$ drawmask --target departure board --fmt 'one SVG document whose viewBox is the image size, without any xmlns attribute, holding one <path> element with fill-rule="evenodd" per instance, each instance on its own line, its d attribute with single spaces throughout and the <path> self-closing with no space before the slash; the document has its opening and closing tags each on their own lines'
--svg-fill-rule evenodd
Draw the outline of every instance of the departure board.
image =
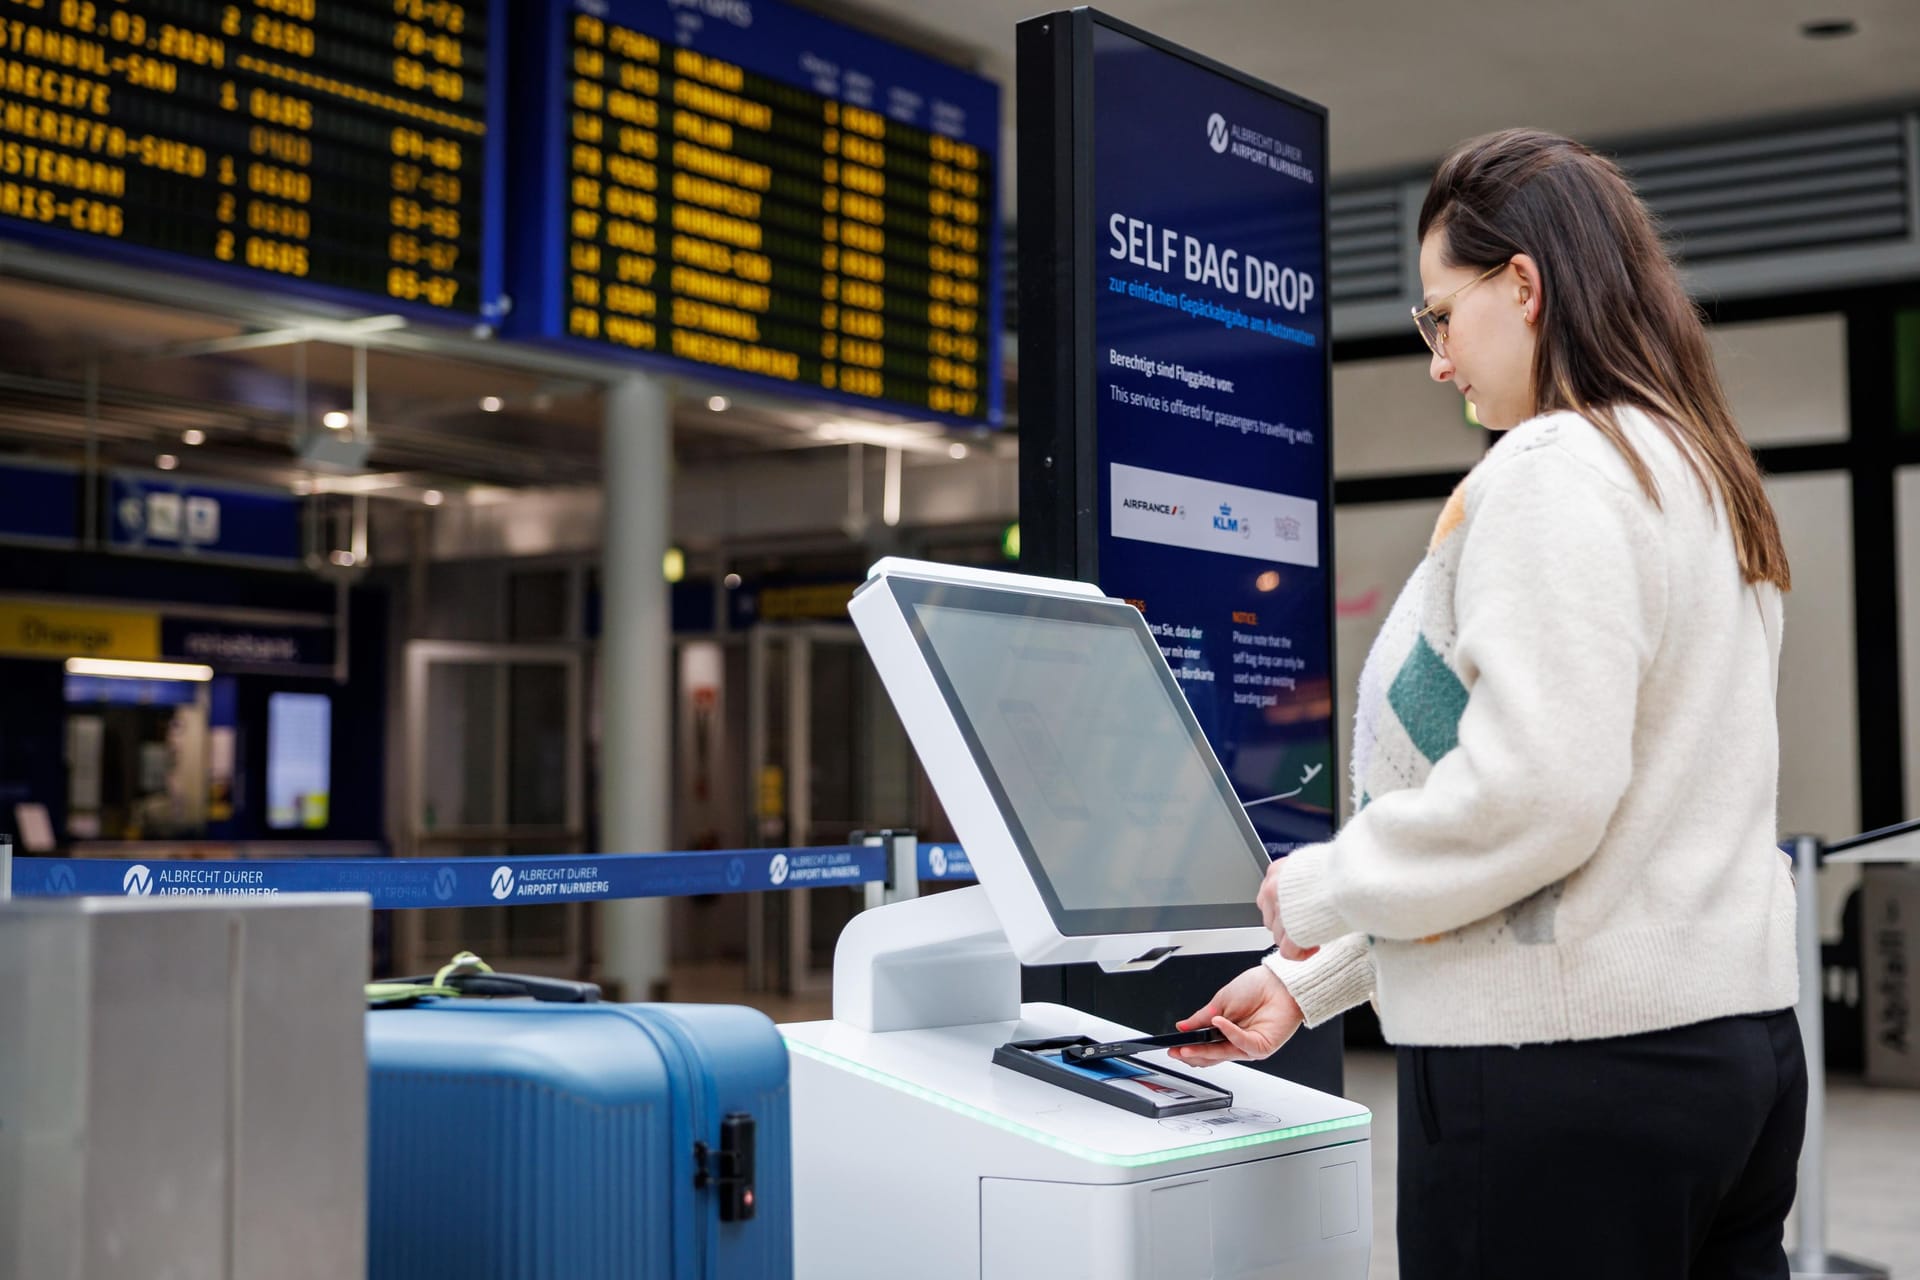
<svg viewBox="0 0 1920 1280">
<path fill-rule="evenodd" d="M 483 316 L 500 292 L 497 205 L 499 76 L 490 60 L 491 0 L 14 0 L 0 9 L 0 234 L 42 239 L 174 270 L 189 262 L 231 280 L 437 314 Z"/>
<path fill-rule="evenodd" d="M 998 89 L 988 81 L 770 0 L 686 4 L 665 0 L 555 0 L 537 19 L 541 71 L 527 78 L 537 102 L 515 109 L 516 122 L 542 121 L 538 135 L 515 139 L 514 172 L 534 175 L 519 224 L 543 229 L 517 242 L 510 332 L 691 364 L 715 376 L 766 381 L 791 394 L 839 399 L 978 423 L 1000 420 L 997 194 Z"/>
</svg>

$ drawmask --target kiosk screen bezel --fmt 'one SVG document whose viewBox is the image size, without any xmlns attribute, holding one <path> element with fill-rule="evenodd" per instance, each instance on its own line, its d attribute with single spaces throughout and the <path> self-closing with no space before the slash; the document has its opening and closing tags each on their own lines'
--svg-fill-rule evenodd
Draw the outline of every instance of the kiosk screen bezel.
<svg viewBox="0 0 1920 1280">
<path fill-rule="evenodd" d="M 1258 927 L 1262 922 L 1254 896 L 1271 861 L 1138 609 L 1122 601 L 1006 590 L 958 583 L 891 577 L 885 581 L 942 696 L 1056 929 L 1064 937 L 1072 937 Z M 918 612 L 921 605 L 1015 616 L 1032 616 L 1121 629 L 1133 636 L 1202 762 L 1213 790 L 1240 836 L 1249 874 L 1244 898 L 1229 902 L 1179 905 L 1145 904 L 1124 907 L 1068 908 L 1062 903 L 1047 869 L 946 670 Z"/>
</svg>

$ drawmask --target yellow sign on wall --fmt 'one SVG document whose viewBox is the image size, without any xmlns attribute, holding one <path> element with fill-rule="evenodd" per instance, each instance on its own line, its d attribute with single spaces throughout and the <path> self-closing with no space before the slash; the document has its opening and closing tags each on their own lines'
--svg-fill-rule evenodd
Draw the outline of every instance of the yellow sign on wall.
<svg viewBox="0 0 1920 1280">
<path fill-rule="evenodd" d="M 822 620 L 846 618 L 848 604 L 860 583 L 846 582 L 811 585 L 767 587 L 761 591 L 759 601 L 759 618 L 764 621 Z"/>
<path fill-rule="evenodd" d="M 92 609 L 79 609 L 0 601 L 0 653 L 63 658 L 78 656 L 152 660 L 159 656 L 160 625 L 158 614 Z"/>
</svg>

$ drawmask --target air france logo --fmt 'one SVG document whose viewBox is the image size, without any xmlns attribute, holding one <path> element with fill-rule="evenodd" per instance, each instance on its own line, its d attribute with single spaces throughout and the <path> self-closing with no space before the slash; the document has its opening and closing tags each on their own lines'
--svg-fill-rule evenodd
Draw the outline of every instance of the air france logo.
<svg viewBox="0 0 1920 1280">
<path fill-rule="evenodd" d="M 1216 112 L 1209 116 L 1206 123 L 1206 129 L 1209 145 L 1215 153 L 1225 153 L 1229 144 L 1229 132 L 1227 123 L 1222 115 Z"/>
<path fill-rule="evenodd" d="M 153 886 L 152 877 L 148 867 L 143 864 L 135 864 L 128 869 L 123 877 L 123 890 L 129 896 L 147 896 L 151 894 Z"/>
<path fill-rule="evenodd" d="M 935 877 L 942 877 L 947 873 L 948 861 L 945 850 L 938 846 L 931 848 L 929 859 L 930 867 Z"/>
<path fill-rule="evenodd" d="M 440 901 L 447 901 L 454 895 L 457 879 L 454 869 L 450 867 L 441 867 L 436 875 L 434 885 L 434 895 Z"/>
<path fill-rule="evenodd" d="M 1122 500 L 1122 508 L 1136 510 L 1163 515 L 1185 517 L 1185 510 L 1176 503 L 1161 502 L 1143 498 L 1129 497 Z"/>
<path fill-rule="evenodd" d="M 777 887 L 785 882 L 789 873 L 789 863 L 786 854 L 775 854 L 770 863 L 769 870 L 770 882 Z"/>
<path fill-rule="evenodd" d="M 497 900 L 504 900 L 513 894 L 515 878 L 513 868 L 501 864 L 492 874 L 490 882 L 492 896 Z"/>
</svg>

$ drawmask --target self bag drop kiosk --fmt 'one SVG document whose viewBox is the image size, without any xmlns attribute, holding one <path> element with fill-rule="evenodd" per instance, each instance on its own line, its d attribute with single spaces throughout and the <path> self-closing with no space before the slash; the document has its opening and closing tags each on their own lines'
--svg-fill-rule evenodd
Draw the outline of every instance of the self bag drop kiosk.
<svg viewBox="0 0 1920 1280">
<path fill-rule="evenodd" d="M 1369 1113 L 1359 1105 L 1236 1065 L 1196 1070 L 1155 1052 L 1073 1064 L 1067 1047 L 1172 1028 L 1127 1028 L 1056 1004 L 1020 1003 L 1020 964 L 1096 961 L 1109 971 L 1148 970 L 1170 955 L 1246 951 L 1249 966 L 1270 943 L 1253 901 L 1269 860 L 1137 609 L 1078 583 L 886 558 L 875 565 L 849 610 L 979 877 L 980 885 L 884 906 L 857 916 L 840 937 L 834 969 L 834 1019 L 783 1027 L 791 1053 L 797 1274 L 804 1278 L 1021 1277 L 1180 1280 L 1365 1280 L 1371 1235 Z"/>
</svg>

